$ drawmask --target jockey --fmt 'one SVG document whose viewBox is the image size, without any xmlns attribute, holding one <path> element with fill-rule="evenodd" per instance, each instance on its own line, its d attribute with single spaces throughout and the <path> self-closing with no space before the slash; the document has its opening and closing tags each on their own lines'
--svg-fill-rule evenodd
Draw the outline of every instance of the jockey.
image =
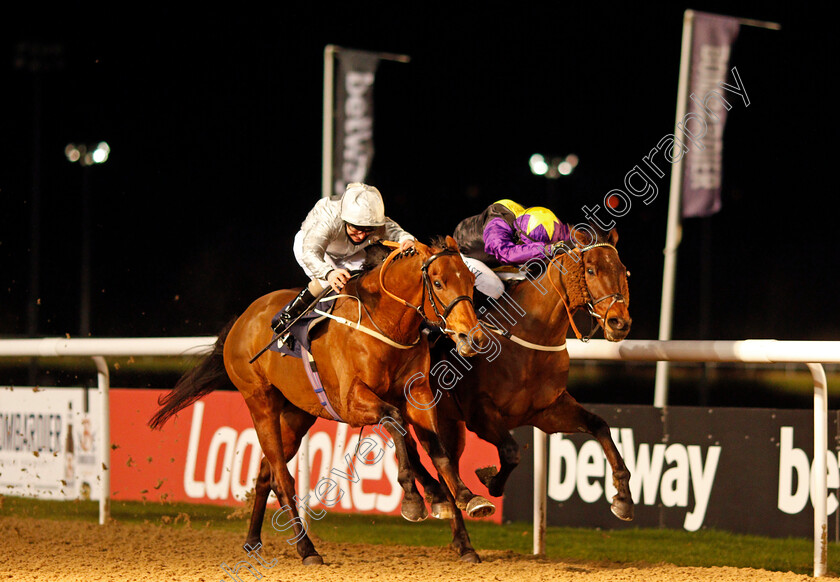
<svg viewBox="0 0 840 582">
<path fill-rule="evenodd" d="M 295 258 L 311 281 L 287 306 L 281 316 L 278 328 L 282 328 L 307 311 L 318 294 L 329 286 L 338 294 L 351 276 L 349 271 L 359 269 L 364 264 L 366 247 L 381 240 L 388 240 L 398 242 L 402 251 L 414 248 L 415 238 L 386 216 L 382 196 L 377 188 L 361 183 L 349 183 L 341 199 L 321 198 L 307 215 L 294 239 L 293 250 Z"/>
<path fill-rule="evenodd" d="M 537 206 L 526 209 L 512 200 L 504 199 L 492 204 L 480 214 L 463 220 L 455 229 L 454 237 L 459 245 L 465 262 L 476 277 L 476 290 L 497 300 L 504 291 L 504 284 L 491 269 L 503 265 L 521 265 L 534 258 L 551 256 L 547 246 L 557 242 L 571 240 L 568 226 L 558 220 L 551 210 Z"/>
</svg>

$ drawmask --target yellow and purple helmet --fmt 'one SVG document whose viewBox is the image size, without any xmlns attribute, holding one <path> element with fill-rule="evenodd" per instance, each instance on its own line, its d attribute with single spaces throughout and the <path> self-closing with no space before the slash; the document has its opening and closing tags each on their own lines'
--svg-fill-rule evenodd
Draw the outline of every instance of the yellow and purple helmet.
<svg viewBox="0 0 840 582">
<path fill-rule="evenodd" d="M 544 207 L 536 206 L 527 209 L 516 218 L 515 225 L 521 237 L 531 241 L 549 244 L 564 240 L 569 240 L 569 229 L 565 224 L 561 223 L 552 211 Z"/>
<path fill-rule="evenodd" d="M 519 217 L 521 215 L 525 212 L 525 208 L 518 203 L 510 199 L 501 199 L 493 203 L 496 204 L 500 204 L 504 206 L 508 209 L 513 213 L 515 217 Z"/>
</svg>

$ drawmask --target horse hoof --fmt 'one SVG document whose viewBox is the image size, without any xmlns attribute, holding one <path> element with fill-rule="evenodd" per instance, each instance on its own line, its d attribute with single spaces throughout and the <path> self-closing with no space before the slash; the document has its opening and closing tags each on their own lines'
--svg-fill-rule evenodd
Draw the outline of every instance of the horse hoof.
<svg viewBox="0 0 840 582">
<path fill-rule="evenodd" d="M 431 503 L 431 514 L 433 518 L 444 520 L 449 520 L 454 518 L 455 514 L 451 503 L 446 502 Z"/>
<path fill-rule="evenodd" d="M 503 486 L 499 486 L 494 483 L 496 482 L 491 482 L 487 487 L 489 494 L 494 497 L 502 497 L 504 494 L 504 490 Z"/>
<path fill-rule="evenodd" d="M 498 469 L 494 466 L 490 466 L 481 468 L 475 470 L 475 473 L 481 482 L 488 488 L 493 477 L 498 474 Z"/>
<path fill-rule="evenodd" d="M 303 559 L 303 565 L 307 566 L 316 565 L 323 565 L 324 562 L 321 556 L 317 554 L 311 555 Z"/>
<path fill-rule="evenodd" d="M 632 502 L 630 502 L 619 500 L 613 500 L 610 509 L 615 516 L 624 521 L 632 521 L 634 518 L 634 506 Z"/>
<path fill-rule="evenodd" d="M 469 502 L 466 507 L 466 510 L 469 517 L 476 518 L 483 518 L 492 515 L 495 511 L 495 505 L 484 497 L 476 495 Z"/>
<path fill-rule="evenodd" d="M 466 563 L 481 563 L 481 559 L 475 551 L 469 551 L 460 556 L 460 561 Z"/>
<path fill-rule="evenodd" d="M 404 503 L 401 508 L 401 514 L 403 518 L 411 522 L 419 522 L 424 520 L 429 516 L 424 503 L 415 506 L 409 505 Z"/>
</svg>

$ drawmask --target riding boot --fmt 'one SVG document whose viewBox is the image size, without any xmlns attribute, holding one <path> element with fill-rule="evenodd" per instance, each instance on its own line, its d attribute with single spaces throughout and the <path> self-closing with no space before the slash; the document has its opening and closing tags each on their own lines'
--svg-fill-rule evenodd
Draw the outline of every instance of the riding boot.
<svg viewBox="0 0 840 582">
<path fill-rule="evenodd" d="M 279 315 L 277 319 L 272 324 L 273 329 L 277 334 L 281 331 L 293 321 L 300 316 L 306 313 L 311 304 L 315 300 L 315 296 L 309 291 L 308 287 L 304 287 L 302 291 L 293 299 Z"/>
</svg>

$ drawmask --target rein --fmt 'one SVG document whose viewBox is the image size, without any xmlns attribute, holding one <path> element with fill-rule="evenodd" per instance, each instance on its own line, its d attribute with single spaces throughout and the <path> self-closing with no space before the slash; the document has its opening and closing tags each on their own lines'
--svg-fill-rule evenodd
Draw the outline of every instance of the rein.
<svg viewBox="0 0 840 582">
<path fill-rule="evenodd" d="M 509 331 L 505 331 L 490 323 L 482 320 L 482 325 L 492 332 L 508 339 L 522 346 L 533 350 L 542 351 L 562 351 L 566 350 L 566 343 L 554 346 L 549 346 L 533 343 L 511 334 Z"/>
<path fill-rule="evenodd" d="M 312 311 L 337 322 L 362 332 L 383 342 L 393 347 L 400 349 L 409 349 L 415 347 L 419 341 L 420 335 L 410 344 L 400 344 L 379 331 L 374 330 L 361 325 L 360 321 L 354 322 L 342 317 L 331 314 L 320 310 L 316 308 Z M 336 297 L 348 297 L 359 300 L 361 304 L 360 298 L 350 295 L 340 295 Z M 365 312 L 370 316 L 365 306 Z"/>
<path fill-rule="evenodd" d="M 457 254 L 456 250 L 446 249 L 433 255 L 426 260 L 421 267 L 422 278 L 424 291 L 439 321 L 431 321 L 424 314 L 421 306 L 416 306 L 399 297 L 388 290 L 384 284 L 384 272 L 393 260 L 401 254 L 398 244 L 390 241 L 380 241 L 383 245 L 394 248 L 382 265 L 379 277 L 380 287 L 385 294 L 405 306 L 414 309 L 427 323 L 438 327 L 445 333 L 449 331 L 446 327 L 446 318 L 458 302 L 465 300 L 472 301 L 470 297 L 465 295 L 459 296 L 454 299 L 440 312 L 437 303 L 443 303 L 433 290 L 433 286 L 428 274 L 428 267 L 433 261 L 442 256 Z M 420 339 L 420 334 L 411 344 L 401 344 L 388 337 L 376 323 L 364 302 L 357 296 L 343 294 L 327 298 L 327 300 L 334 300 L 343 297 L 355 299 L 359 305 L 359 316 L 357 321 L 352 321 L 315 308 L 314 312 L 373 337 L 392 347 L 400 349 L 410 349 L 416 346 Z M 376 330 L 361 325 L 361 312 L 363 308 Z"/>
<path fill-rule="evenodd" d="M 625 296 L 620 293 L 614 293 L 592 300 L 589 290 L 585 282 L 583 262 L 579 260 L 574 263 L 580 268 L 575 269 L 574 280 L 565 285 L 568 297 L 568 303 L 564 294 L 554 283 L 550 276 L 548 278 L 561 300 L 567 313 L 569 322 L 578 339 L 584 342 L 588 342 L 616 303 L 625 303 Z M 556 352 L 566 350 L 566 343 L 550 346 L 533 343 L 513 335 L 508 331 L 503 330 L 494 325 L 482 320 L 482 324 L 491 331 L 531 350 Z M 575 324 L 571 313 L 580 306 L 586 306 L 588 311 L 596 320 L 600 320 L 587 336 L 582 335 Z M 618 252 L 614 245 L 607 243 L 596 243 L 580 248 L 574 247 L 571 252 L 579 252 L 582 260 L 583 253 L 594 248 L 601 247 L 610 248 Z M 595 312 L 595 305 L 608 299 L 613 299 L 603 318 Z M 549 264 L 562 259 L 556 252 Z M 560 264 L 561 282 L 563 278 L 564 269 Z M 574 286 L 575 299 L 577 304 L 573 303 L 572 292 Z M 571 273 L 571 269 L 566 269 L 564 273 Z M 563 242 L 559 246 L 565 246 Z"/>
</svg>

